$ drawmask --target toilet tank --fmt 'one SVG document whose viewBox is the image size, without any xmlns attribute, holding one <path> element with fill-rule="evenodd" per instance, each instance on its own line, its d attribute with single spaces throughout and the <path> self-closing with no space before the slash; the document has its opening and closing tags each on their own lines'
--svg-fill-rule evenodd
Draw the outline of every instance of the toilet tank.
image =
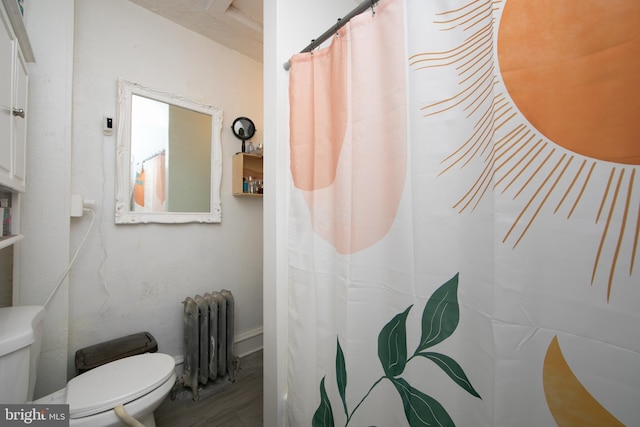
<svg viewBox="0 0 640 427">
<path fill-rule="evenodd" d="M 45 313 L 44 306 L 14 306 L 0 308 L 0 402 L 4 404 L 21 404 L 32 400 L 35 386 L 36 373 L 42 338 L 42 326 Z"/>
</svg>

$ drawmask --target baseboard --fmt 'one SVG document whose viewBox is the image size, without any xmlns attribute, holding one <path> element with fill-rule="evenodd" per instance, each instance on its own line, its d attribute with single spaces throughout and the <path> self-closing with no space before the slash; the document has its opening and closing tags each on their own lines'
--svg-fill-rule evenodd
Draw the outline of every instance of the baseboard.
<svg viewBox="0 0 640 427">
<path fill-rule="evenodd" d="M 263 348 L 263 327 L 261 326 L 255 329 L 236 335 L 234 340 L 235 352 L 238 357 L 243 357 L 260 350 Z"/>
</svg>

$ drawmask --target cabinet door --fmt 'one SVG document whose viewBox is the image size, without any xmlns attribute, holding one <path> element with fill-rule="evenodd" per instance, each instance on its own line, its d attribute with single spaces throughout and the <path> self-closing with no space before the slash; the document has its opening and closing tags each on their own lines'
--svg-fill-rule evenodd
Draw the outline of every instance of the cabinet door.
<svg viewBox="0 0 640 427">
<path fill-rule="evenodd" d="M 5 14 L 0 14 L 0 183 L 7 182 L 11 178 L 12 162 L 13 158 L 12 151 L 11 129 L 12 125 L 12 110 L 13 76 L 15 52 L 15 41 L 12 36 L 8 21 L 5 19 Z"/>
<path fill-rule="evenodd" d="M 15 181 L 14 187 L 20 191 L 25 191 L 26 163 L 26 124 L 28 116 L 27 111 L 27 102 L 28 78 L 26 64 L 19 52 L 16 56 L 17 60 L 15 72 L 14 99 L 14 104 L 12 108 L 23 111 L 23 115 L 13 115 L 13 140 L 14 144 L 13 161 L 13 177 Z"/>
</svg>

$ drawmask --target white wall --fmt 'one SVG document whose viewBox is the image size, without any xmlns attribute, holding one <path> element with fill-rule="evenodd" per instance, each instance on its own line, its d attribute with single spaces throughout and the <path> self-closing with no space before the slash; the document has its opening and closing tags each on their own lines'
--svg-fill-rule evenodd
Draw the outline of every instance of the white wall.
<svg viewBox="0 0 640 427">
<path fill-rule="evenodd" d="M 313 39 L 321 34 L 359 4 L 361 0 L 264 0 L 264 82 L 265 157 L 265 180 L 273 184 L 270 190 L 265 192 L 264 219 L 264 307 L 264 426 L 287 426 L 286 413 L 287 369 L 288 265 L 287 255 L 288 247 L 288 220 L 289 156 L 288 144 L 289 136 L 288 74 L 282 66 L 293 54 L 303 49 Z"/>
<path fill-rule="evenodd" d="M 34 0 L 25 3 L 25 22 L 37 62 L 28 64 L 29 78 L 29 95 L 27 139 L 27 190 L 23 198 L 21 228 L 25 238 L 17 247 L 20 274 L 19 304 L 43 304 L 63 273 L 69 260 L 69 199 L 71 167 L 70 163 L 71 141 L 73 30 L 74 0 L 69 0 Z M 67 345 L 69 329 L 68 314 L 68 280 L 63 280 L 56 297 L 47 308 L 42 352 L 40 359 L 40 372 L 47 372 L 37 378 L 36 390 L 53 390 L 66 380 Z"/>
<path fill-rule="evenodd" d="M 59 372 L 68 370 L 68 376 L 74 376 L 74 351 L 86 346 L 139 331 L 149 331 L 157 339 L 160 351 L 176 356 L 182 355 L 182 301 L 187 296 L 225 288 L 233 292 L 236 299 L 236 333 L 240 338 L 255 337 L 237 344 L 237 353 L 245 353 L 261 347 L 262 315 L 262 201 L 231 196 L 231 156 L 240 149 L 240 141 L 233 137 L 230 126 L 235 116 L 253 117 L 258 130 L 255 141 L 262 141 L 262 68 L 261 64 L 153 14 L 125 0 L 84 0 L 75 2 L 75 30 L 73 56 L 73 97 L 71 146 L 49 140 L 50 150 L 70 158 L 70 190 L 60 186 L 49 193 L 32 190 L 30 198 L 47 200 L 61 215 L 51 228 L 69 226 L 68 193 L 76 193 L 95 201 L 95 222 L 69 276 L 68 324 L 61 318 L 47 319 L 49 331 L 68 329 L 68 353 L 40 369 L 39 377 L 47 378 L 35 392 L 42 395 L 64 385 Z M 116 136 L 103 136 L 101 122 L 104 114 L 116 118 L 118 78 L 125 78 L 153 88 L 181 95 L 201 103 L 219 106 L 224 109 L 223 139 L 222 224 L 148 225 L 114 225 Z M 39 269 L 37 261 L 28 262 L 41 246 L 55 252 L 58 247 L 49 230 L 35 229 L 39 220 L 33 212 L 26 213 L 34 229 L 34 246 L 24 245 L 23 270 Z M 70 219 L 70 234 L 63 232 L 55 238 L 62 241 L 62 255 L 74 251 L 90 227 L 91 215 Z M 23 275 L 24 288 L 37 290 L 35 301 L 45 299 L 54 274 Z M 32 175 L 33 180 L 48 180 L 53 166 L 47 158 L 33 154 L 31 158 L 31 171 L 42 171 L 41 175 Z M 63 292 L 54 299 L 52 306 L 65 306 L 67 296 Z M 45 44 L 43 33 L 35 28 L 34 38 Z M 44 8 L 47 0 L 34 1 L 33 8 Z M 29 126 L 37 131 L 46 124 L 39 121 Z M 69 168 L 62 164 L 61 176 L 69 173 Z"/>
</svg>

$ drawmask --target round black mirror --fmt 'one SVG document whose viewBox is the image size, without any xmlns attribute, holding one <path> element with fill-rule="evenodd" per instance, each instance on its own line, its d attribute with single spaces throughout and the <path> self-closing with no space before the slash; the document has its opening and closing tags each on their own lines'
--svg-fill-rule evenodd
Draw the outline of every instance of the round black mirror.
<svg viewBox="0 0 640 427">
<path fill-rule="evenodd" d="M 244 141 L 249 139 L 253 137 L 256 131 L 255 126 L 252 120 L 246 117 L 239 117 L 234 120 L 232 125 L 232 129 L 235 136 L 240 139 Z"/>
</svg>

